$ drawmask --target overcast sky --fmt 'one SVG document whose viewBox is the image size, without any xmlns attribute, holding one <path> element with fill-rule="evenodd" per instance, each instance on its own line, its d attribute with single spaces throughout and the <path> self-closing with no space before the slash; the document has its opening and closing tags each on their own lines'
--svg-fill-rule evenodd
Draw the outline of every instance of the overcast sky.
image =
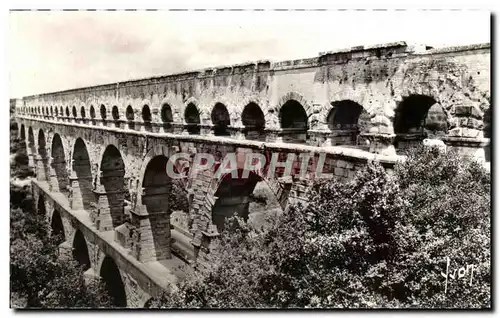
<svg viewBox="0 0 500 318">
<path fill-rule="evenodd" d="M 320 52 L 349 47 L 405 40 L 409 42 L 423 43 L 436 47 L 490 42 L 490 13 L 483 11 L 417 11 L 363 12 L 356 11 L 262 12 L 102 12 L 10 12 L 9 43 L 10 97 L 16 97 L 153 76 L 262 59 L 281 60 L 314 57 Z"/>
</svg>

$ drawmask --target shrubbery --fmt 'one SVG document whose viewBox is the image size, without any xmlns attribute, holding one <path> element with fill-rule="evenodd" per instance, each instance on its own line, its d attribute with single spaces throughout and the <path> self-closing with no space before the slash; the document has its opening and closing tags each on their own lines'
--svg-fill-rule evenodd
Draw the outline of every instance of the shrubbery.
<svg viewBox="0 0 500 318">
<path fill-rule="evenodd" d="M 153 307 L 264 307 L 409 308 L 482 308 L 491 306 L 490 203 L 490 175 L 477 163 L 465 160 L 451 151 L 443 153 L 436 148 L 422 148 L 409 153 L 406 161 L 397 164 L 390 175 L 378 163 L 371 163 L 350 182 L 326 181 L 315 183 L 309 195 L 310 206 L 292 206 L 289 211 L 279 216 L 270 230 L 263 232 L 256 231 L 236 218 L 231 221 L 209 255 L 211 267 L 204 271 L 195 271 L 179 284 L 178 289 L 165 294 L 154 302 Z M 441 273 L 446 271 L 446 257 L 450 259 L 450 275 L 459 268 L 474 265 L 472 281 L 469 272 L 463 277 L 448 278 L 445 294 L 445 279 Z"/>
<path fill-rule="evenodd" d="M 87 285 L 85 284 L 82 270 L 75 261 L 64 260 L 58 259 L 58 238 L 53 236 L 44 215 L 37 214 L 34 208 L 34 203 L 28 186 L 19 186 L 11 181 L 10 194 L 10 278 L 11 300 L 15 307 L 42 308 L 97 307 L 108 307 L 110 303 L 103 285 L 96 281 L 92 281 Z M 11 176 L 23 179 L 27 175 L 22 173 L 28 171 L 28 176 L 30 171 L 27 165 L 27 161 L 19 145 L 15 143 L 16 156 L 21 157 L 20 161 L 16 160 L 11 170 L 15 173 Z M 19 161 L 26 162 L 26 166 L 20 169 Z"/>
</svg>

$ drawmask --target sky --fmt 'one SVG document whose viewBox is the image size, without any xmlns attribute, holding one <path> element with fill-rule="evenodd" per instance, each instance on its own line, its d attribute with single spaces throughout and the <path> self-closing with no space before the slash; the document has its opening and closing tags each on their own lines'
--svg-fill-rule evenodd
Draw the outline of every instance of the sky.
<svg viewBox="0 0 500 318">
<path fill-rule="evenodd" d="M 314 57 L 322 52 L 362 45 L 367 45 L 400 41 L 425 44 L 436 47 L 463 45 L 490 42 L 490 14 L 486 11 L 310 11 L 303 12 L 269 11 L 220 12 L 168 11 L 117 12 L 109 11 L 79 12 L 44 12 L 14 11 L 9 14 L 8 64 L 9 68 L 9 96 L 13 98 L 68 89 L 169 74 L 205 68 L 265 59 L 278 61 L 283 60 Z"/>
</svg>

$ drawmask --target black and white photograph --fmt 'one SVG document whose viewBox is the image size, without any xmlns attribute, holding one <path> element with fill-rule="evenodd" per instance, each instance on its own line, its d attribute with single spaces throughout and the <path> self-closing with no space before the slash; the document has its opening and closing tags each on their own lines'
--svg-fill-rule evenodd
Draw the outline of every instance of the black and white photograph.
<svg viewBox="0 0 500 318">
<path fill-rule="evenodd" d="M 139 10 L 63 10 L 9 9 L 7 30 L 10 164 L 9 275 L 9 306 L 12 311 L 64 309 L 140 309 L 170 311 L 236 309 L 365 310 L 493 310 L 492 224 L 493 120 L 490 90 L 493 66 L 491 57 L 494 14 L 487 10 L 333 10 L 276 9 L 217 10 L 213 9 Z"/>
</svg>

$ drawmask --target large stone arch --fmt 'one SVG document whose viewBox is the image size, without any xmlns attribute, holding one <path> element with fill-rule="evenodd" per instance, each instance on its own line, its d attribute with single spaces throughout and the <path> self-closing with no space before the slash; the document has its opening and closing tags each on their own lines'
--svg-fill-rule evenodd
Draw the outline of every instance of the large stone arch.
<svg viewBox="0 0 500 318">
<path fill-rule="evenodd" d="M 59 191 L 66 192 L 69 185 L 69 178 L 67 168 L 67 163 L 66 159 L 64 146 L 61 138 L 59 134 L 55 133 L 52 139 L 51 154 L 52 158 L 51 163 L 51 168 L 53 169 L 53 173 L 51 173 L 51 186 L 53 191 Z"/>
<path fill-rule="evenodd" d="M 111 297 L 112 307 L 118 307 L 122 308 L 127 306 L 127 298 L 126 291 L 123 278 L 121 272 L 116 263 L 114 259 L 107 255 L 100 261 L 99 275 L 104 283 L 107 291 L 110 297 Z"/>
<path fill-rule="evenodd" d="M 211 187 L 214 199 L 212 205 L 210 206 L 211 220 L 219 232 L 224 228 L 224 220 L 234 214 L 242 217 L 246 222 L 249 218 L 251 213 L 276 213 L 276 209 L 279 209 L 281 213 L 284 209 L 263 172 L 259 171 L 250 171 L 247 178 L 242 178 L 244 169 L 239 168 L 235 170 L 239 178 L 233 178 L 234 171 L 226 173 L 215 179 Z M 252 204 L 261 204 L 264 200 L 264 206 L 258 211 L 251 211 Z M 260 193 L 255 194 L 256 188 L 260 188 Z M 259 226 L 262 224 L 255 224 Z"/>
<path fill-rule="evenodd" d="M 77 138 L 73 145 L 72 157 L 71 178 L 72 198 L 71 205 L 73 209 L 78 210 L 80 209 L 91 210 L 95 202 L 95 197 L 92 191 L 93 187 L 92 167 L 86 143 L 82 138 Z"/>
<path fill-rule="evenodd" d="M 37 179 L 41 181 L 49 181 L 48 157 L 48 153 L 46 145 L 46 139 L 45 134 L 42 128 L 38 129 L 37 143 L 38 149 L 36 158 L 37 164 Z"/>
<path fill-rule="evenodd" d="M 95 192 L 98 205 L 98 214 L 99 216 L 97 220 L 99 229 L 107 230 L 111 230 L 122 224 L 124 219 L 125 189 L 125 165 L 123 157 L 121 153 L 116 146 L 110 144 L 105 149 L 101 157 L 101 161 L 99 167 L 99 178 L 98 178 Z"/>
<path fill-rule="evenodd" d="M 143 261 L 167 259 L 171 257 L 170 209 L 171 189 L 172 180 L 167 174 L 166 167 L 169 159 L 168 155 L 160 154 L 148 159 L 145 163 L 145 167 L 141 174 L 142 178 L 140 180 L 141 184 L 140 195 L 137 197 L 141 204 L 136 206 L 131 216 L 131 221 L 142 240 L 136 246 L 136 257 Z"/>
</svg>

